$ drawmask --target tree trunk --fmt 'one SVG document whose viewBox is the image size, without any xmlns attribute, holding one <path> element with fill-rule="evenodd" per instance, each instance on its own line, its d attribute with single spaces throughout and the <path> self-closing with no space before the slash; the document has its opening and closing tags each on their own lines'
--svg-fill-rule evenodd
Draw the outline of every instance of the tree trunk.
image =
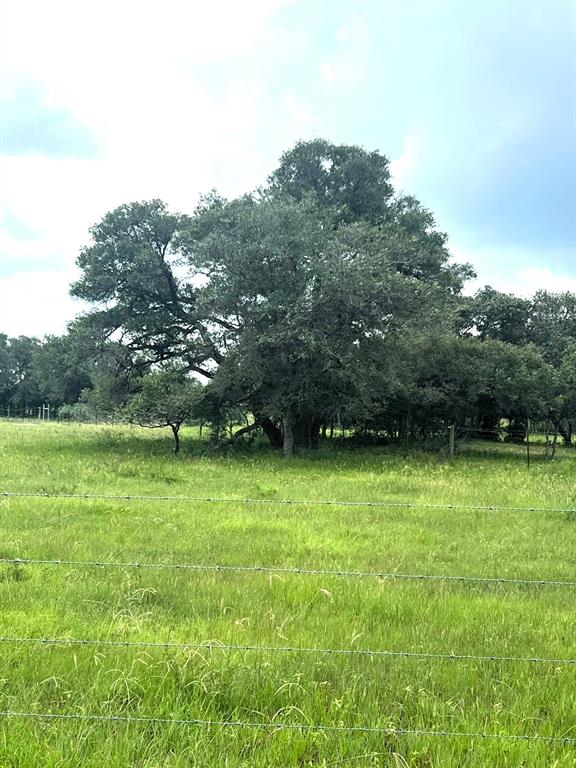
<svg viewBox="0 0 576 768">
<path fill-rule="evenodd" d="M 558 431 L 559 430 L 555 429 L 553 439 L 551 451 L 551 459 L 554 459 L 556 452 L 557 445 L 558 439 Z"/>
<path fill-rule="evenodd" d="M 560 422 L 555 422 L 555 426 L 558 430 L 559 434 L 561 435 L 565 445 L 569 447 L 572 446 L 572 425 L 570 421 L 568 424 L 568 428 L 564 428 Z"/>
<path fill-rule="evenodd" d="M 180 450 L 180 441 L 179 434 L 180 424 L 170 424 L 173 434 L 175 442 L 175 448 L 174 450 L 175 454 L 178 454 Z"/>
<path fill-rule="evenodd" d="M 309 439 L 311 449 L 319 449 L 320 427 L 320 420 L 317 418 L 312 418 L 310 421 L 310 437 Z"/>
<path fill-rule="evenodd" d="M 296 447 L 317 449 L 319 447 L 320 425 L 320 419 L 314 416 L 307 414 L 298 414 L 292 421 L 292 426 L 293 442 Z"/>
<path fill-rule="evenodd" d="M 255 417 L 261 426 L 266 436 L 269 440 L 271 447 L 278 450 L 283 448 L 283 442 L 282 433 L 275 423 L 268 417 L 258 418 L 255 413 Z"/>
<path fill-rule="evenodd" d="M 403 422 L 404 423 L 400 422 L 398 433 L 398 437 L 401 442 L 409 443 L 412 436 L 413 430 L 413 416 L 411 411 L 408 411 L 405 416 Z"/>
<path fill-rule="evenodd" d="M 250 424 L 238 430 L 232 435 L 232 439 L 235 440 L 243 435 L 248 434 L 261 427 L 261 425 L 259 422 L 255 422 Z"/>
<path fill-rule="evenodd" d="M 293 428 L 292 421 L 290 417 L 285 417 L 283 424 L 284 429 L 283 430 L 284 434 L 283 441 L 283 453 L 285 458 L 292 458 L 294 451 L 294 441 Z"/>
</svg>

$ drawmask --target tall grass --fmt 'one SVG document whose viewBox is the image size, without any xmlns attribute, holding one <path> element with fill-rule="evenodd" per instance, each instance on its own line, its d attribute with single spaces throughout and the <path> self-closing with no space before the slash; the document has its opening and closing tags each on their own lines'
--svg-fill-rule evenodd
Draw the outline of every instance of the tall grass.
<svg viewBox="0 0 576 768">
<path fill-rule="evenodd" d="M 0 500 L 0 558 L 21 558 L 236 564 L 573 580 L 576 573 L 576 521 L 571 513 L 323 506 L 313 504 L 320 499 L 409 501 L 422 503 L 573 508 L 576 504 L 576 456 L 565 450 L 552 463 L 536 453 L 529 470 L 518 447 L 470 447 L 451 464 L 436 454 L 382 449 L 324 450 L 286 462 L 261 447 L 229 456 L 211 453 L 192 431 L 185 435 L 182 456 L 173 456 L 169 437 L 134 427 L 0 424 L 0 491 L 182 495 L 263 499 L 259 505 L 207 502 L 5 498 Z M 346 579 L 331 576 L 23 565 L 0 565 L 0 635 L 189 642 L 215 641 L 245 645 L 373 649 L 576 658 L 575 591 L 564 587 Z M 0 708 L 4 710 L 191 719 L 407 728 L 419 730 L 576 736 L 576 665 L 434 660 L 210 649 L 193 650 L 0 643 Z M 0 765 L 28 767 L 151 766 L 397 766 L 448 768 L 491 766 L 567 767 L 576 764 L 576 749 L 569 745 L 430 736 L 313 732 L 155 724 L 7 719 L 1 720 Z M 292 498 L 310 502 L 294 506 L 274 505 L 274 500 Z"/>
</svg>

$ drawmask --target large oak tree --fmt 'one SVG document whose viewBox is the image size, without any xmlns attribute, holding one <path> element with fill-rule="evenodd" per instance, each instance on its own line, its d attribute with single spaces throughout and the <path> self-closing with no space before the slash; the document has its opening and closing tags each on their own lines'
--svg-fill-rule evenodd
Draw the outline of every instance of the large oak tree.
<svg viewBox="0 0 576 768">
<path fill-rule="evenodd" d="M 161 201 L 127 204 L 108 214 L 91 231 L 93 241 L 77 259 L 83 274 L 72 292 L 95 305 L 90 320 L 151 362 L 174 360 L 209 379 L 222 398 L 246 404 L 273 443 L 291 453 L 294 444 L 315 445 L 320 426 L 330 415 L 369 402 L 366 378 L 370 368 L 393 353 L 393 341 L 419 323 L 450 324 L 454 300 L 470 270 L 450 262 L 444 235 L 437 231 L 431 214 L 411 197 L 395 197 L 389 182 L 388 160 L 380 154 L 318 141 L 300 144 L 283 157 L 267 188 L 230 202 L 210 194 L 190 217 L 171 213 Z"/>
</svg>

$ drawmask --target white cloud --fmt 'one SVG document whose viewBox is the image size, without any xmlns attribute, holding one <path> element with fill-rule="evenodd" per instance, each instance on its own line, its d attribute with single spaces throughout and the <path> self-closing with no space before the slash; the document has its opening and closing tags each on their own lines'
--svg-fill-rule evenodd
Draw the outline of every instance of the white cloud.
<svg viewBox="0 0 576 768">
<path fill-rule="evenodd" d="M 390 165 L 391 180 L 395 187 L 399 191 L 409 189 L 412 181 L 421 164 L 423 155 L 422 146 L 422 135 L 416 130 L 412 130 L 406 136 L 403 142 L 403 148 L 402 153 L 398 158 L 391 160 Z"/>
<path fill-rule="evenodd" d="M 272 47 L 277 43 L 269 20 L 288 0 L 217 0 L 207 3 L 196 0 L 167 0 L 161 6 L 150 0 L 105 0 L 93 5 L 79 4 L 73 0 L 56 0 L 50 3 L 26 0 L 3 7 L 0 72 L 7 81 L 11 76 L 19 82 L 26 78 L 43 86 L 45 105 L 65 109 L 94 133 L 104 157 L 125 169 L 129 158 L 130 172 L 147 177 L 176 175 L 175 160 L 185 165 L 190 155 L 205 170 L 207 139 L 213 152 L 221 141 L 225 149 L 254 124 L 260 103 L 253 102 L 260 97 L 257 87 L 234 81 L 234 68 L 226 72 L 229 85 L 223 97 L 215 97 L 204 85 L 211 64 L 229 62 L 260 45 Z"/>
<path fill-rule="evenodd" d="M 20 312 L 13 293 L 23 289 L 21 303 L 30 303 L 26 291 L 36 291 L 43 304 L 43 319 L 35 333 L 62 327 L 62 317 L 72 318 L 74 305 L 66 298 L 68 279 L 63 278 L 89 237 L 88 230 L 105 212 L 124 202 L 161 197 L 173 208 L 191 211 L 199 195 L 216 186 L 226 195 L 236 195 L 262 182 L 277 158 L 266 156 L 258 130 L 263 116 L 269 111 L 264 77 L 251 80 L 234 69 L 238 57 L 268 59 L 290 42 L 273 28 L 274 13 L 292 0 L 218 0 L 208 3 L 197 0 L 168 0 L 160 6 L 148 0 L 108 0 L 88 5 L 69 0 L 24 2 L 4 4 L 0 34 L 0 75 L 6 84 L 32 83 L 40 86 L 44 105 L 65 111 L 93 134 L 98 150 L 96 158 L 59 158 L 38 154 L 0 155 L 0 208 L 37 234 L 35 239 L 20 240 L 6 228 L 0 236 L 0 275 L 3 258 L 11 263 L 34 261 L 36 272 L 3 280 L 0 331 L 16 332 L 19 317 L 22 332 L 33 332 L 33 321 Z M 281 101 L 282 137 L 295 137 L 310 122 L 310 113 L 292 92 Z M 216 88 L 210 66 L 224 67 L 221 87 Z M 60 273 L 43 273 L 49 262 L 60 265 Z M 42 284 L 60 298 L 53 302 L 41 288 Z"/>
<path fill-rule="evenodd" d="M 95 158 L 57 158 L 39 155 L 0 156 L 0 207 L 33 233 L 21 237 L 7 229 L 0 236 L 0 275 L 3 257 L 13 264 L 34 262 L 34 271 L 0 281 L 0 331 L 45 333 L 59 328 L 74 315 L 75 304 L 66 295 L 75 257 L 88 238 L 88 228 L 107 211 L 124 202 L 161 197 L 173 208 L 190 212 L 200 194 L 215 186 L 226 195 L 236 195 L 262 182 L 273 167 L 278 154 L 297 139 L 315 134 L 318 107 L 301 99 L 298 81 L 284 94 L 276 92 L 271 104 L 269 62 L 293 54 L 308 36 L 276 26 L 276 12 L 292 0 L 167 0 L 161 4 L 147 0 L 102 0 L 98 3 L 80 3 L 75 0 L 23 0 L 3 4 L 0 31 L 0 98 L 24 82 L 39 85 L 44 106 L 66 112 L 93 135 L 99 152 Z M 327 91 L 360 88 L 371 75 L 372 55 L 378 42 L 373 30 L 352 13 L 335 33 L 334 48 L 309 76 L 323 78 Z M 444 150 L 414 117 L 401 155 L 390 163 L 394 184 L 418 194 L 419 178 L 435 184 L 456 165 L 458 149 Z M 534 285 L 574 286 L 570 279 L 536 266 L 543 258 L 521 259 L 517 253 L 481 251 L 463 255 L 477 266 L 482 279 L 506 290 L 529 291 Z M 393 54 L 389 70 L 378 74 L 384 82 L 396 79 Z M 49 263 L 58 264 L 58 272 L 48 273 Z M 512 122 L 508 132 L 513 137 L 518 122 Z"/>
<path fill-rule="evenodd" d="M 519 272 L 519 276 L 518 286 L 515 292 L 523 296 L 531 296 L 538 290 L 546 290 L 552 292 L 559 292 L 568 291 L 576 293 L 576 277 L 563 274 L 553 273 L 550 269 L 533 266 L 529 266 Z"/>
<path fill-rule="evenodd" d="M 530 251 L 508 248 L 497 249 L 493 248 L 465 249 L 451 242 L 450 250 L 457 262 L 470 262 L 477 272 L 478 278 L 467 284 L 465 291 L 469 295 L 488 284 L 497 290 L 529 298 L 538 290 L 546 290 L 551 292 L 576 291 L 576 269 L 571 273 L 554 271 L 548 267 L 540 266 L 546 254 L 539 253 L 537 259 Z M 558 263 L 558 254 L 551 253 L 548 261 Z"/>
<path fill-rule="evenodd" d="M 65 272 L 44 272 L 40 271 L 21 273 L 0 279 L 0 330 L 10 336 L 26 335 L 33 336 L 42 336 L 46 334 L 59 334 L 65 331 L 66 325 L 82 307 L 81 302 L 73 301 L 68 292 L 70 282 L 76 277 L 72 270 Z"/>
<path fill-rule="evenodd" d="M 108 73 L 115 72 L 118 81 L 122 82 L 122 72 L 128 70 L 134 73 L 162 69 L 166 61 L 186 62 L 231 60 L 267 36 L 266 22 L 281 7 L 287 4 L 286 0 L 213 0 L 209 3 L 198 0 L 166 0 L 160 5 L 154 0 L 102 0 L 97 4 L 80 4 L 73 0 L 54 0 L 48 4 L 41 0 L 23 0 L 18 3 L 3 4 L 3 68 L 38 74 L 40 62 L 46 80 L 51 83 L 56 75 L 59 81 L 72 82 L 79 80 L 79 73 L 97 75 L 98 80 L 109 80 Z"/>
</svg>

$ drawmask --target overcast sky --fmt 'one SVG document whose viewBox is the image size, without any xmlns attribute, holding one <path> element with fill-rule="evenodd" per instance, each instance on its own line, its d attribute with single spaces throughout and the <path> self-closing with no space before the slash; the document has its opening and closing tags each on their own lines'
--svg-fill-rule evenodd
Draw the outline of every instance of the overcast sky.
<svg viewBox="0 0 576 768">
<path fill-rule="evenodd" d="M 14 1 L 0 0 L 0 333 L 39 335 L 62 332 L 79 307 L 67 294 L 78 250 L 89 240 L 88 230 L 104 213 L 125 202 L 160 197 L 175 209 L 191 213 L 199 194 L 214 188 L 227 195 L 237 195 L 263 182 L 284 151 L 299 139 L 318 137 L 379 150 L 390 158 L 396 186 L 419 197 L 449 235 L 454 256 L 474 263 L 480 283 L 526 295 L 539 288 L 576 290 L 576 3 L 567 0 L 523 1 L 417 0 L 185 0 Z"/>
</svg>

